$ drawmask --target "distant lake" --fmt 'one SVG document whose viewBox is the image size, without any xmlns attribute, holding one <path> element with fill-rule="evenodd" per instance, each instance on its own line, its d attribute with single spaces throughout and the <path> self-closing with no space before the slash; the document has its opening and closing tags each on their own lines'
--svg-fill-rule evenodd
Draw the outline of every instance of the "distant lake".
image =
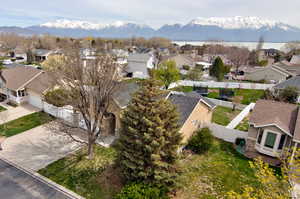
<svg viewBox="0 0 300 199">
<path fill-rule="evenodd" d="M 180 46 L 187 44 L 194 45 L 196 45 L 201 46 L 205 44 L 221 44 L 229 46 L 247 47 L 249 50 L 253 50 L 256 49 L 258 42 L 222 42 L 204 41 L 174 41 L 172 42 Z M 263 46 L 263 48 L 267 49 L 272 48 L 280 50 L 284 50 L 283 47 L 286 43 L 277 43 L 265 42 Z"/>
</svg>

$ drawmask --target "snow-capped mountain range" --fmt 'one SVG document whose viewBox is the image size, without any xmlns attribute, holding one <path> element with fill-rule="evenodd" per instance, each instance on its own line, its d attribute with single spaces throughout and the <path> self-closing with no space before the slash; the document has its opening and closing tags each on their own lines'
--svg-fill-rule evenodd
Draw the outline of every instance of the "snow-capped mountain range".
<svg viewBox="0 0 300 199">
<path fill-rule="evenodd" d="M 192 20 L 186 24 L 178 24 L 164 25 L 158 29 L 155 29 L 147 25 L 134 23 L 135 22 L 125 22 L 119 21 L 109 24 L 75 20 L 70 20 L 64 19 L 24 28 L 12 27 L 0 27 L 0 32 L 17 32 L 17 33 L 30 35 L 35 34 L 50 34 L 58 36 L 83 37 L 89 36 L 115 38 L 142 37 L 165 37 L 174 40 L 213 40 L 236 41 L 257 41 L 261 35 L 264 37 L 265 41 L 274 42 L 284 42 L 296 40 L 300 40 L 300 28 L 276 21 L 254 17 L 245 17 L 237 16 L 235 17 L 216 17 L 206 18 L 200 17 Z"/>
<path fill-rule="evenodd" d="M 76 29 L 95 30 L 99 30 L 107 28 L 118 28 L 126 26 L 130 24 L 134 24 L 134 23 L 119 21 L 113 22 L 115 23 L 108 24 L 96 23 L 87 21 L 71 20 L 63 19 L 61 20 L 57 20 L 53 22 L 49 22 L 39 25 L 42 27 L 53 28 Z M 145 25 L 135 25 L 142 27 L 148 27 Z"/>
<path fill-rule="evenodd" d="M 237 16 L 235 17 L 229 17 L 225 18 L 219 17 L 204 18 L 200 17 L 191 21 L 190 24 L 200 25 L 205 26 L 217 26 L 221 28 L 228 29 L 259 29 L 265 27 L 273 28 L 276 27 L 283 28 L 281 29 L 287 30 L 291 27 L 290 26 L 286 24 L 272 20 L 263 19 L 256 17 L 245 17 Z"/>
</svg>

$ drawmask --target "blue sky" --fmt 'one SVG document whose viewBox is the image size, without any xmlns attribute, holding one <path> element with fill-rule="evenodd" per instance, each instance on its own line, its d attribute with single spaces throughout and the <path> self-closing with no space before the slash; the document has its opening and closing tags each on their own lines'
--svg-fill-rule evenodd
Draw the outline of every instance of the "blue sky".
<svg viewBox="0 0 300 199">
<path fill-rule="evenodd" d="M 119 20 L 124 21 L 130 21 L 158 27 L 166 23 L 186 23 L 197 17 L 220 17 L 243 16 L 256 16 L 269 19 L 282 21 L 300 27 L 300 11 L 299 13 L 300 4 L 300 0 L 274 0 L 270 1 L 264 0 L 149 0 L 109 0 L 105 1 L 101 0 L 47 0 L 43 1 L 39 0 L 10 0 L 5 2 L 0 8 L 0 26 L 27 26 L 34 25 L 63 18 L 70 19 L 84 20 L 103 23 L 108 23 Z"/>
</svg>

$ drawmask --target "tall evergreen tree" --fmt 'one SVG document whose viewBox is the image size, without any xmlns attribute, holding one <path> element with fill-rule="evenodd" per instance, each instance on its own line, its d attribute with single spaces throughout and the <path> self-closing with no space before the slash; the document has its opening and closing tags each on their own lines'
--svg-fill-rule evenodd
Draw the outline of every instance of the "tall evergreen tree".
<svg viewBox="0 0 300 199">
<path fill-rule="evenodd" d="M 181 136 L 179 132 L 178 115 L 174 105 L 167 100 L 161 97 L 162 93 L 156 81 L 152 80 L 146 80 L 139 91 L 134 95 L 132 101 L 123 113 L 121 121 L 122 127 L 118 146 L 119 152 L 119 163 L 125 178 L 129 181 L 140 181 L 170 188 L 176 184 L 177 169 L 175 164 L 178 157 L 177 155 L 177 151 L 180 146 Z"/>
<path fill-rule="evenodd" d="M 210 75 L 216 77 L 218 81 L 219 81 L 223 80 L 225 72 L 225 67 L 221 58 L 219 57 L 217 57 L 214 62 L 210 70 Z"/>
</svg>

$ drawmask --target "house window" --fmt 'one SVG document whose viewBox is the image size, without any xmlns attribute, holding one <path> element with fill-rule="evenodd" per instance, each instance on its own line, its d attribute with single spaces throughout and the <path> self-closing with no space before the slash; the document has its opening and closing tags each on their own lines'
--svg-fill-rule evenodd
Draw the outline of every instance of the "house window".
<svg viewBox="0 0 300 199">
<path fill-rule="evenodd" d="M 260 128 L 257 140 L 258 145 L 259 144 L 261 144 L 262 136 L 263 136 L 263 132 Z"/>
<path fill-rule="evenodd" d="M 265 142 L 265 146 L 273 149 L 274 147 L 277 135 L 275 133 L 267 132 L 267 134 Z"/>
<path fill-rule="evenodd" d="M 26 91 L 24 90 L 19 90 L 18 92 L 18 96 L 21 97 L 23 97 L 27 95 Z"/>
<path fill-rule="evenodd" d="M 282 149 L 285 141 L 286 135 L 281 135 L 281 136 L 278 148 L 280 151 Z"/>
<path fill-rule="evenodd" d="M 11 95 L 15 97 L 17 97 L 17 92 L 15 91 L 11 91 Z"/>
</svg>

